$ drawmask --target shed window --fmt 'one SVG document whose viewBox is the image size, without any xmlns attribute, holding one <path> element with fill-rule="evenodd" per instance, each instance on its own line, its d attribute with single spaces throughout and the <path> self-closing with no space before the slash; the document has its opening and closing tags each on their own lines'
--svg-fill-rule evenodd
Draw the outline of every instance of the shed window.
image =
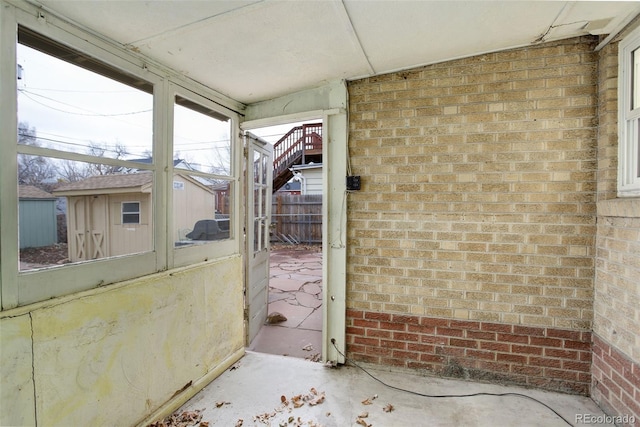
<svg viewBox="0 0 640 427">
<path fill-rule="evenodd" d="M 122 224 L 140 224 L 140 202 L 122 202 Z"/>
</svg>

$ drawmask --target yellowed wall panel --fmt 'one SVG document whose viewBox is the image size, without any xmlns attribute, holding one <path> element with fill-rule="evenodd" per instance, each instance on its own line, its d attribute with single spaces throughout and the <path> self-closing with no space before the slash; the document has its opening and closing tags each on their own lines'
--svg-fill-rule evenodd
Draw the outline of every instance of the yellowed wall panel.
<svg viewBox="0 0 640 427">
<path fill-rule="evenodd" d="M 34 395 L 32 372 L 31 329 L 29 316 L 25 314 L 14 318 L 5 318 L 0 321 L 0 334 L 2 345 L 0 349 L 0 426 L 35 426 Z"/>
<path fill-rule="evenodd" d="M 33 391 L 25 386 L 31 384 L 31 331 L 28 313 L 16 318 L 2 318 L 3 345 L 2 360 L 2 408 L 15 408 L 12 420 L 26 419 L 23 424 L 30 424 L 27 415 L 37 413 L 38 425 L 55 426 L 87 425 L 96 426 L 133 425 L 155 411 L 186 385 L 195 383 L 244 346 L 242 282 L 242 261 L 240 255 L 215 262 L 155 275 L 39 305 L 30 312 L 33 322 L 33 344 L 36 400 L 34 409 Z M 13 392 L 18 386 L 24 387 L 23 396 Z M 5 364 L 7 370 L 12 369 L 13 376 L 5 375 Z"/>
</svg>

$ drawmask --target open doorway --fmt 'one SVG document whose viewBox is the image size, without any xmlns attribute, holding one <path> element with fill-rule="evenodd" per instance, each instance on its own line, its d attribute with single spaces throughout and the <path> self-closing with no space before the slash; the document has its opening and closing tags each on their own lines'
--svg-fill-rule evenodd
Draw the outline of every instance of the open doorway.
<svg viewBox="0 0 640 427">
<path fill-rule="evenodd" d="M 248 349 L 253 351 L 297 357 L 317 361 L 322 357 L 323 297 L 322 232 L 323 226 L 322 119 L 251 129 L 250 133 L 273 145 L 273 190 L 271 204 L 269 279 L 267 298 L 267 320 L 248 344 Z"/>
</svg>

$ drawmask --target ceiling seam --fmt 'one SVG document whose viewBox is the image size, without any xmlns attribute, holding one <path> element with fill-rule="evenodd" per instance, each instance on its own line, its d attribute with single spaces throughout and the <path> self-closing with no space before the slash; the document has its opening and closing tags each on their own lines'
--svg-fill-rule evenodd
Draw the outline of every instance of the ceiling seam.
<svg viewBox="0 0 640 427">
<path fill-rule="evenodd" d="M 224 17 L 237 13 L 246 9 L 255 7 L 260 4 L 265 2 L 265 0 L 258 0 L 258 1 L 235 8 L 224 11 L 213 15 L 207 16 L 198 20 L 187 23 L 156 34 L 144 37 L 140 39 L 128 42 L 127 45 L 133 45 L 145 43 L 151 40 L 176 33 L 193 26 L 201 25 L 209 21 L 217 18 Z"/>
<path fill-rule="evenodd" d="M 369 69 L 371 75 L 375 75 L 376 71 L 371 63 L 367 54 L 363 46 L 349 14 L 344 3 L 344 0 L 340 0 L 336 3 L 339 3 L 341 7 L 339 7 L 343 13 L 345 20 L 348 24 L 350 29 L 354 36 L 354 38 L 366 62 Z"/>
</svg>

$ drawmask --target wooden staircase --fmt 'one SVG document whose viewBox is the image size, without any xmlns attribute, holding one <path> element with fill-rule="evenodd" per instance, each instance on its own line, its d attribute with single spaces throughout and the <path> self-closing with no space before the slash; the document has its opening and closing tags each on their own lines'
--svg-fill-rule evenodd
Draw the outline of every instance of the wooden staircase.
<svg viewBox="0 0 640 427">
<path fill-rule="evenodd" d="M 274 193 L 288 182 L 294 176 L 290 169 L 294 165 L 308 164 L 312 162 L 317 163 L 322 163 L 322 123 L 314 123 L 312 124 L 305 124 L 293 128 L 279 140 L 274 145 L 273 182 L 273 191 Z"/>
</svg>

